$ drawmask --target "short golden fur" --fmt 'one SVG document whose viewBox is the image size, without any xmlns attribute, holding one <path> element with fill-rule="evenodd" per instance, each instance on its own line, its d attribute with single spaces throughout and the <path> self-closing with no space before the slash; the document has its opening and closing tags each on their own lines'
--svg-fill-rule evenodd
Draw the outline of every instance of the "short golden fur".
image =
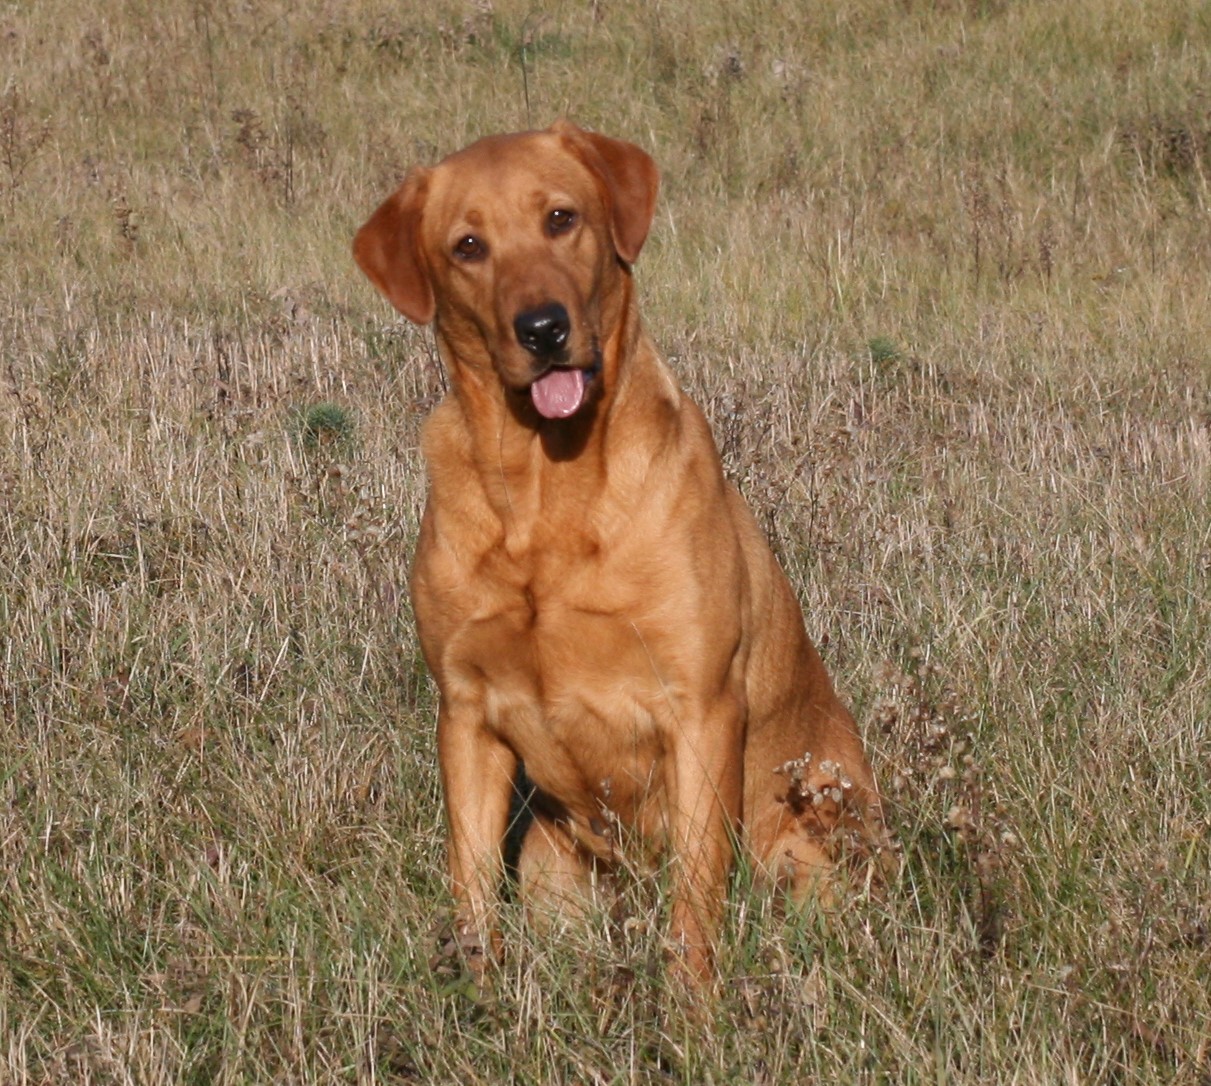
<svg viewBox="0 0 1211 1086">
<path fill-rule="evenodd" d="M 524 894 L 573 892 L 592 867 L 616 862 L 620 827 L 671 861 L 671 934 L 689 974 L 708 977 L 737 836 L 765 874 L 802 898 L 832 871 L 841 836 L 877 844 L 883 834 L 880 801 L 854 722 L 838 698 L 805 629 L 798 604 L 742 497 L 725 479 L 706 419 L 680 388 L 641 327 L 631 270 L 652 222 L 658 184 L 656 165 L 640 148 L 559 122 L 548 130 L 485 138 L 430 168 L 416 168 L 359 231 L 353 247 L 358 265 L 399 311 L 418 324 L 431 322 L 453 389 L 426 424 L 423 444 L 431 486 L 410 583 L 423 651 L 440 689 L 438 745 L 449 832 L 449 870 L 464 929 L 488 941 L 518 762 L 538 791 L 519 866 Z"/>
</svg>

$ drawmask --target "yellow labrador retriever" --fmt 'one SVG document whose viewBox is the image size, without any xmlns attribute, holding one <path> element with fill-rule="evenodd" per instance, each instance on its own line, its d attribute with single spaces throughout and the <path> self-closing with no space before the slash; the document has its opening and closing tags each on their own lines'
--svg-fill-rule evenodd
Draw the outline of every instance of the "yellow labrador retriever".
<svg viewBox="0 0 1211 1086">
<path fill-rule="evenodd" d="M 363 272 L 399 311 L 417 324 L 431 323 L 453 389 L 426 424 L 423 444 L 431 486 L 410 582 L 421 643 L 440 690 L 438 746 L 449 833 L 449 868 L 464 936 L 484 947 L 494 939 L 494 904 L 502 879 L 502 851 L 519 762 L 536 790 L 519 866 L 524 896 L 561 895 L 587 883 L 592 867 L 617 863 L 621 839 L 637 840 L 671 865 L 671 937 L 690 976 L 709 978 L 736 840 L 749 850 L 757 869 L 801 899 L 830 876 L 843 843 L 877 851 L 883 834 L 880 800 L 853 719 L 839 701 L 805 629 L 797 601 L 740 494 L 726 481 L 704 414 L 685 395 L 641 327 L 632 270 L 652 223 L 659 175 L 651 157 L 634 145 L 559 122 L 546 130 L 484 138 L 430 168 L 415 168 L 355 236 L 354 255 Z"/>
</svg>

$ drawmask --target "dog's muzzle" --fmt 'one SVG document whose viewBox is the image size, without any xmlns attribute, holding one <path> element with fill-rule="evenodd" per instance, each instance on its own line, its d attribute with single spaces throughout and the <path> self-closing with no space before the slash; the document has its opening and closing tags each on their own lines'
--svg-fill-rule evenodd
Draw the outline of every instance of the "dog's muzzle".
<svg viewBox="0 0 1211 1086">
<path fill-rule="evenodd" d="M 588 389 L 600 371 L 600 358 L 595 356 L 594 364 L 587 368 L 565 365 L 569 359 L 568 345 L 571 329 L 571 320 L 564 305 L 558 302 L 551 302 L 517 315 L 513 323 L 515 334 L 521 347 L 540 363 L 547 363 L 547 368 L 528 386 L 531 400 L 538 413 L 548 419 L 566 419 L 577 413 L 586 402 Z"/>
</svg>

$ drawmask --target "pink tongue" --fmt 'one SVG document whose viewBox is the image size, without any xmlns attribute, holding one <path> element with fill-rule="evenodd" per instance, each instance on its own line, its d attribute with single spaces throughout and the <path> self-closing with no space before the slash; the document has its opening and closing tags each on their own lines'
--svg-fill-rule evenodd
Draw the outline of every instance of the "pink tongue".
<svg viewBox="0 0 1211 1086">
<path fill-rule="evenodd" d="M 530 390 L 534 406 L 543 417 L 550 419 L 567 418 L 575 413 L 582 404 L 586 383 L 584 371 L 577 369 L 552 369 L 532 384 Z"/>
</svg>

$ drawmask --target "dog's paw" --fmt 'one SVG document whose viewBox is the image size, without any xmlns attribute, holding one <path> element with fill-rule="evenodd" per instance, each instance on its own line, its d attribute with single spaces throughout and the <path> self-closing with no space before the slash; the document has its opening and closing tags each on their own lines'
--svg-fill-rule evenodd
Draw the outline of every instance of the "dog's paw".
<svg viewBox="0 0 1211 1086">
<path fill-rule="evenodd" d="M 430 970 L 439 981 L 442 993 L 449 996 L 463 996 L 474 1002 L 480 1002 L 491 987 L 488 965 L 493 957 L 491 949 L 480 936 L 474 924 L 455 918 L 441 923 L 436 931 L 437 949 L 428 962 Z"/>
</svg>

